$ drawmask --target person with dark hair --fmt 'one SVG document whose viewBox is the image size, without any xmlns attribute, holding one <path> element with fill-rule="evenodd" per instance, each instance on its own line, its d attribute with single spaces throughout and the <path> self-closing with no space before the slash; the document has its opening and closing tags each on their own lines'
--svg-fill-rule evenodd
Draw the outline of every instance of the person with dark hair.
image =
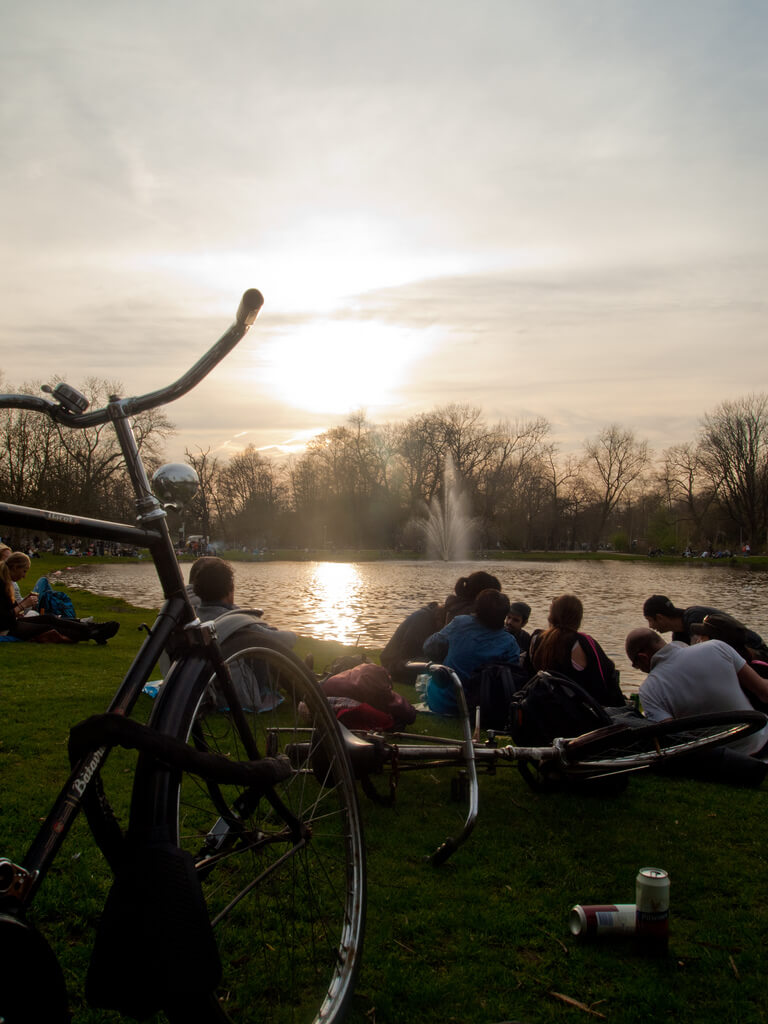
<svg viewBox="0 0 768 1024">
<path fill-rule="evenodd" d="M 531 612 L 531 606 L 524 602 L 511 602 L 510 609 L 505 621 L 505 628 L 516 638 L 522 654 L 527 654 L 531 641 L 531 634 L 523 628 L 528 624 Z"/>
<path fill-rule="evenodd" d="M 715 608 L 704 606 L 690 606 L 686 608 L 678 608 L 668 597 L 661 595 L 652 595 L 643 604 L 643 615 L 650 628 L 660 633 L 672 632 L 672 640 L 691 644 L 691 626 L 703 622 L 708 615 L 728 616 L 728 614 Z M 761 636 L 753 630 L 745 627 L 746 646 L 752 650 L 753 656 L 758 654 L 764 658 L 768 658 L 768 650 Z"/>
<path fill-rule="evenodd" d="M 473 614 L 456 616 L 439 631 L 430 636 L 424 643 L 423 653 L 429 660 L 441 663 L 454 670 L 464 685 L 477 670 L 488 664 L 518 664 L 520 649 L 514 637 L 505 630 L 504 623 L 509 610 L 509 598 L 494 588 L 488 588 L 475 595 Z M 427 685 L 425 699 L 431 711 L 444 715 L 458 715 L 458 707 L 453 689 L 432 678 Z"/>
<path fill-rule="evenodd" d="M 436 602 L 430 602 L 410 614 L 400 624 L 380 654 L 380 664 L 387 669 L 392 680 L 399 682 L 414 682 L 411 674 L 406 671 L 405 667 L 408 662 L 422 658 L 423 645 L 427 638 L 444 625 L 444 608 Z"/>
<path fill-rule="evenodd" d="M 768 678 L 768 661 L 756 656 L 754 651 L 747 644 L 748 629 L 738 620 L 724 613 L 712 613 L 705 615 L 701 623 L 693 623 L 690 628 L 692 645 L 709 640 L 720 640 L 734 649 L 757 674 L 764 678 Z M 768 705 L 752 692 L 746 692 L 754 708 L 765 713 L 768 709 Z"/>
<path fill-rule="evenodd" d="M 194 589 L 194 583 L 197 576 L 204 567 L 214 560 L 211 556 L 202 556 L 195 559 L 190 568 L 186 589 L 190 602 L 195 609 L 199 608 L 201 603 L 201 599 Z"/>
<path fill-rule="evenodd" d="M 578 684 L 603 706 L 622 706 L 625 702 L 618 681 L 618 674 L 613 662 L 605 653 L 597 641 L 589 635 L 580 631 L 583 614 L 583 604 L 577 596 L 566 594 L 552 600 L 548 616 L 549 628 L 533 635 L 528 654 L 528 661 L 532 670 L 557 672 L 568 677 Z"/>
<path fill-rule="evenodd" d="M 458 579 L 455 584 L 453 594 L 449 595 L 442 606 L 433 601 L 411 613 L 402 621 L 380 654 L 380 662 L 388 671 L 393 680 L 401 682 L 413 682 L 412 676 L 405 670 L 406 663 L 423 658 L 423 645 L 429 637 L 457 615 L 468 615 L 473 612 L 475 598 L 484 589 L 501 590 L 501 584 L 496 577 L 487 572 L 480 570 Z"/>
<path fill-rule="evenodd" d="M 235 585 L 234 572 L 230 564 L 217 557 L 204 556 L 197 560 L 193 566 L 196 571 L 191 574 L 193 591 L 201 603 L 197 613 L 203 621 L 208 621 L 227 611 L 235 610 L 234 595 Z"/>
<path fill-rule="evenodd" d="M 234 571 L 231 564 L 216 556 L 201 556 L 193 566 L 194 573 L 190 573 L 194 592 L 200 602 L 197 612 L 201 621 L 210 621 L 228 612 L 239 610 L 239 606 L 235 604 L 235 580 Z M 254 621 L 254 625 L 269 631 L 271 636 L 290 648 L 296 643 L 296 634 L 290 631 L 277 629 L 262 621 Z M 254 610 L 250 613 L 261 615 L 261 610 Z"/>
<path fill-rule="evenodd" d="M 200 602 L 197 613 L 202 622 L 224 619 L 219 625 L 220 636 L 227 621 L 232 625 L 232 619 L 226 620 L 225 616 L 234 616 L 245 623 L 237 627 L 250 629 L 254 648 L 259 646 L 259 633 L 266 633 L 289 649 L 293 647 L 297 638 L 295 633 L 272 627 L 260 619 L 261 611 L 255 610 L 237 615 L 240 609 L 235 603 L 235 580 L 234 571 L 231 564 L 216 556 L 202 556 L 196 560 L 190 573 L 194 593 Z M 279 695 L 272 685 L 270 670 L 262 660 L 248 658 L 230 665 L 232 681 L 245 710 L 265 710 L 276 705 Z M 212 699 L 219 708 L 226 708 L 226 699 L 223 692 L 214 686 L 210 691 Z"/>
<path fill-rule="evenodd" d="M 454 593 L 448 596 L 444 604 L 444 619 L 446 623 L 458 615 L 465 615 L 472 614 L 476 597 L 483 591 L 487 589 L 492 589 L 500 592 L 502 588 L 498 578 L 483 570 L 478 570 L 465 577 L 459 577 L 454 586 Z"/>
</svg>

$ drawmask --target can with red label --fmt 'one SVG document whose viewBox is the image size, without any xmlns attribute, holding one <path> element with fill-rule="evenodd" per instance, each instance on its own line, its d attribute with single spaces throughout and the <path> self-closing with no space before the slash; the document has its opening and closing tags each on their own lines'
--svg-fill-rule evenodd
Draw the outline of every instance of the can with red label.
<svg viewBox="0 0 768 1024">
<path fill-rule="evenodd" d="M 581 938 L 591 938 L 609 935 L 630 935 L 636 932 L 636 904 L 596 904 L 594 905 L 577 905 L 572 908 L 569 919 L 569 927 L 572 934 Z"/>
<path fill-rule="evenodd" d="M 636 879 L 636 937 L 639 949 L 643 952 L 655 955 L 664 955 L 668 948 L 669 924 L 670 880 L 667 872 L 663 869 L 647 867 L 639 870 Z"/>
</svg>

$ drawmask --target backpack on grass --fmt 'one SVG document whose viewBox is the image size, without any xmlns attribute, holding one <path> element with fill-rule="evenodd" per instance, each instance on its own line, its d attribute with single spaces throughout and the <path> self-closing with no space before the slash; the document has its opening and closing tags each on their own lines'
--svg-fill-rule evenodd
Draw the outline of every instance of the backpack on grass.
<svg viewBox="0 0 768 1024">
<path fill-rule="evenodd" d="M 559 673 L 540 671 L 513 697 L 509 705 L 507 729 L 517 746 L 549 746 L 555 738 L 572 738 L 597 729 L 612 725 L 614 721 L 605 709 L 584 689 L 568 677 Z M 527 762 L 519 761 L 518 767 L 526 782 L 535 790 L 569 789 L 606 795 L 616 795 L 626 788 L 627 778 L 626 774 L 612 774 L 603 778 L 588 778 L 577 780 L 564 776 L 554 762 L 543 762 L 537 769 Z"/>
<path fill-rule="evenodd" d="M 510 704 L 517 693 L 527 682 L 530 675 L 519 665 L 493 663 L 486 665 L 473 674 L 464 687 L 465 696 L 471 721 L 474 725 L 477 709 L 480 708 L 480 727 L 485 730 L 505 731 L 508 723 Z"/>
<path fill-rule="evenodd" d="M 516 745 L 525 746 L 542 746 L 550 744 L 554 738 L 571 738 L 612 724 L 612 720 L 604 708 L 583 688 L 568 677 L 556 672 L 539 671 L 512 698 L 508 706 L 507 727 Z"/>
<path fill-rule="evenodd" d="M 38 595 L 38 612 L 74 619 L 76 615 L 72 600 L 66 592 L 53 590 L 47 577 L 41 577 L 36 583 L 33 589 Z"/>
</svg>

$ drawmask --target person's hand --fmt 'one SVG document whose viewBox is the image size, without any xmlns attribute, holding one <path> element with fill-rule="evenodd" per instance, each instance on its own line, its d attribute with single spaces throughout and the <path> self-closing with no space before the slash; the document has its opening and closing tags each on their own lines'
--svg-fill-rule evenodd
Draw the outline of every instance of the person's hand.
<svg viewBox="0 0 768 1024">
<path fill-rule="evenodd" d="M 21 605 L 26 609 L 36 609 L 38 604 L 39 598 L 38 594 L 35 592 L 31 592 L 27 597 L 22 600 Z"/>
</svg>

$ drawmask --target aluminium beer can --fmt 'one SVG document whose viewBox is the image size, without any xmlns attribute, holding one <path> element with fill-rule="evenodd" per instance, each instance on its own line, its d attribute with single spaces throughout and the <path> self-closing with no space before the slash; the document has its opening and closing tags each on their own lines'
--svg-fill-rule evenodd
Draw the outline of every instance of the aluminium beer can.
<svg viewBox="0 0 768 1024">
<path fill-rule="evenodd" d="M 636 904 L 604 904 L 584 905 L 578 904 L 571 909 L 569 920 L 569 927 L 572 934 L 582 938 L 590 938 L 608 935 L 630 935 L 636 932 Z"/>
<path fill-rule="evenodd" d="M 664 869 L 647 867 L 639 870 L 636 879 L 636 935 L 640 949 L 645 952 L 660 955 L 666 953 L 668 946 L 669 925 L 670 881 L 668 874 Z"/>
</svg>

